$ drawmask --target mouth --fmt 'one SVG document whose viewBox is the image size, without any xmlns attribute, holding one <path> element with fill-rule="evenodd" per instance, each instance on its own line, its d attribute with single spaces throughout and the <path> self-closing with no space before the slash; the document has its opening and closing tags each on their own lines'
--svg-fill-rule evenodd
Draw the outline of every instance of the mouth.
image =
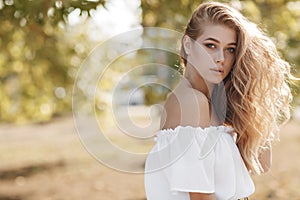
<svg viewBox="0 0 300 200">
<path fill-rule="evenodd" d="M 211 68 L 211 70 L 219 73 L 224 73 L 224 69 L 220 67 L 216 67 L 218 68 Z"/>
</svg>

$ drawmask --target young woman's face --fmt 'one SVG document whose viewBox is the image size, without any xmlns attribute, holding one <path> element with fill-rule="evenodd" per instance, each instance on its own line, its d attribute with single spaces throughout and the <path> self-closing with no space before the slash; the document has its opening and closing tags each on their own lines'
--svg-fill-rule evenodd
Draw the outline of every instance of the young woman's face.
<svg viewBox="0 0 300 200">
<path fill-rule="evenodd" d="M 235 60 L 235 52 L 237 44 L 236 32 L 234 30 L 222 25 L 216 25 L 210 24 L 205 26 L 203 34 L 198 37 L 196 41 L 191 41 L 191 39 L 185 39 L 185 48 L 188 52 L 187 61 L 187 65 L 192 65 L 207 82 L 216 84 L 221 82 L 229 73 L 232 67 Z M 187 44 L 188 41 L 191 44 Z"/>
</svg>

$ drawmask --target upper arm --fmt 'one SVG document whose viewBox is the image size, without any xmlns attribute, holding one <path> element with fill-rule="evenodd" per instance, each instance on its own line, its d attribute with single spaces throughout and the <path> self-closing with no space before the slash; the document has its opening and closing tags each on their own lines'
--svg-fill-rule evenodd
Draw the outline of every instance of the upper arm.
<svg viewBox="0 0 300 200">
<path fill-rule="evenodd" d="M 209 105 L 206 97 L 202 93 L 193 91 L 189 91 L 183 94 L 185 95 L 180 94 L 176 95 L 176 93 L 171 93 L 168 97 L 165 103 L 164 107 L 164 111 L 161 118 L 161 128 L 174 128 L 179 125 L 183 126 L 204 127 L 209 127 L 210 123 Z M 201 193 L 189 192 L 190 200 L 216 200 L 215 193 Z"/>
<path fill-rule="evenodd" d="M 180 126 L 206 127 L 210 126 L 210 122 L 209 105 L 206 97 L 201 93 L 191 89 L 190 91 L 187 91 L 183 94 L 171 93 L 168 97 L 165 103 L 164 107 L 164 111 L 161 117 L 161 128 L 173 128 L 177 126 L 182 125 Z"/>
<path fill-rule="evenodd" d="M 213 193 L 195 193 L 191 192 L 189 193 L 190 195 L 190 200 L 216 200 L 215 194 Z"/>
<path fill-rule="evenodd" d="M 263 171 L 263 173 L 269 171 L 270 168 L 272 163 L 272 151 L 271 144 L 269 144 L 267 148 L 268 149 L 263 150 L 260 154 L 259 157 L 259 161 L 262 167 Z"/>
</svg>

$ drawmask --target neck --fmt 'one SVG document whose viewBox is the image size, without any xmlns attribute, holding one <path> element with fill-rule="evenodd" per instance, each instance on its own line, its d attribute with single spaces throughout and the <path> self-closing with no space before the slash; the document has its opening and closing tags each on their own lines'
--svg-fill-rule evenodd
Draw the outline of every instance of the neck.
<svg viewBox="0 0 300 200">
<path fill-rule="evenodd" d="M 211 94 L 214 86 L 215 85 L 211 83 L 207 83 L 199 74 L 193 67 L 188 67 L 190 68 L 186 68 L 184 75 L 185 80 L 188 82 L 189 86 L 203 93 L 207 98 L 209 101 L 211 98 Z"/>
</svg>

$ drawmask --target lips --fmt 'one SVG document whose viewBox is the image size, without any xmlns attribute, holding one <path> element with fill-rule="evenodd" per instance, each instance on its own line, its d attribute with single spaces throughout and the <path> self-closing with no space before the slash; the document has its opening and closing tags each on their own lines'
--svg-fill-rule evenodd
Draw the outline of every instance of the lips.
<svg viewBox="0 0 300 200">
<path fill-rule="evenodd" d="M 211 70 L 216 72 L 223 73 L 224 73 L 224 69 L 222 67 L 219 67 L 215 68 L 211 68 Z"/>
</svg>

